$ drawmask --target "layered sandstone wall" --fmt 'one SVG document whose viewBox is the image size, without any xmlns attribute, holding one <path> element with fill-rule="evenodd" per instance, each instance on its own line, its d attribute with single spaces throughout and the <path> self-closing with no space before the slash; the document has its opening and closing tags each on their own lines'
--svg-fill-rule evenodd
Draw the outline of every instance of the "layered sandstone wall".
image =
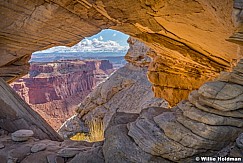
<svg viewBox="0 0 243 163">
<path fill-rule="evenodd" d="M 243 128 L 242 96 L 243 88 L 243 60 L 240 60 L 238 64 L 231 73 L 222 73 L 217 80 L 205 84 L 197 90 L 191 93 L 188 100 L 183 101 L 178 105 L 171 109 L 167 109 L 160 107 L 147 106 L 141 113 L 133 113 L 115 112 L 108 123 L 105 133 L 105 139 L 103 142 L 91 143 L 66 140 L 61 142 L 46 140 L 39 140 L 34 138 L 30 138 L 25 142 L 13 142 L 9 135 L 1 134 L 0 151 L 0 156 L 4 162 L 15 160 L 19 162 L 49 162 L 57 160 L 64 162 L 122 162 L 126 159 L 126 162 L 144 162 L 169 163 L 173 162 L 186 163 L 196 162 L 200 156 L 217 158 L 219 156 L 224 159 L 234 158 L 238 159 L 238 162 L 242 162 L 243 152 L 243 134 L 242 136 Z M 141 106 L 135 105 L 130 105 L 132 110 L 138 109 Z"/>
<path fill-rule="evenodd" d="M 125 66 L 119 69 L 115 72 L 104 82 L 99 85 L 81 102 L 77 108 L 77 114 L 65 122 L 62 126 L 58 131 L 58 132 L 63 138 L 67 138 L 74 135 L 78 132 L 82 132 L 87 131 L 87 126 L 85 125 L 97 119 L 102 120 L 104 124 L 105 129 L 108 125 L 112 116 L 117 112 L 134 113 L 140 113 L 144 109 L 148 107 L 161 107 L 168 108 L 168 102 L 161 98 L 155 98 L 152 89 L 152 84 L 148 81 L 147 76 L 148 67 L 151 61 L 148 55 L 152 50 L 147 46 L 143 43 L 131 37 L 128 40 L 130 48 L 124 58 L 129 62 Z"/>
<path fill-rule="evenodd" d="M 149 56 L 149 54 L 153 52 L 153 50 L 147 46 L 147 45 L 140 41 L 132 37 L 129 37 L 129 39 L 127 41 L 129 45 L 129 48 L 127 54 L 125 56 L 126 61 L 127 61 L 132 64 L 139 67 L 148 67 L 150 63 L 152 60 Z"/>
<path fill-rule="evenodd" d="M 149 89 L 145 85 L 144 74 L 148 65 L 143 62 L 147 55 L 152 51 L 141 43 L 137 42 L 130 38 L 131 47 L 125 58 L 131 63 L 120 69 L 115 73 L 104 83 L 100 85 L 79 105 L 78 114 L 64 124 L 60 131 L 61 136 L 65 138 L 72 135 L 72 132 L 81 132 L 85 130 L 84 122 L 88 122 L 95 118 L 99 118 L 103 119 L 105 126 L 105 138 L 103 147 L 104 160 L 107 162 L 126 160 L 130 162 L 195 162 L 197 156 L 219 156 L 223 157 L 234 156 L 242 157 L 242 148 L 239 135 L 243 132 L 242 110 L 243 74 L 242 68 L 243 60 L 240 60 L 232 72 L 223 72 L 216 80 L 206 83 L 197 90 L 190 93 L 187 100 L 182 101 L 176 106 L 171 109 L 166 108 L 164 100 L 153 98 L 147 101 Z M 238 136 L 236 143 L 234 143 Z M 146 104 L 140 103 L 145 102 Z"/>
<path fill-rule="evenodd" d="M 225 40 L 234 32 L 235 26 L 232 22 L 233 0 L 214 1 L 208 0 L 202 0 L 176 1 L 172 0 L 158 1 L 149 1 L 145 0 L 137 1 L 123 0 L 123 1 L 99 0 L 76 0 L 72 1 L 68 0 L 60 1 L 53 0 L 47 1 L 42 0 L 30 1 L 20 0 L 22 1 L 0 1 L 0 8 L 2 12 L 0 16 L 1 51 L 0 74 L 6 81 L 10 82 L 15 78 L 27 73 L 27 61 L 32 52 L 43 49 L 59 45 L 65 45 L 70 46 L 75 44 L 85 37 L 94 35 L 103 29 L 109 28 L 121 31 L 144 42 L 155 51 L 150 69 L 148 73 L 149 79 L 153 83 L 154 91 L 157 97 L 163 97 L 174 96 L 176 100 L 170 100 L 173 98 L 167 98 L 171 105 L 175 105 L 179 100 L 185 98 L 189 91 L 196 89 L 206 81 L 210 80 L 218 75 L 220 71 L 226 70 L 230 70 L 237 56 L 237 46 Z"/>
<path fill-rule="evenodd" d="M 90 93 L 97 84 L 105 79 L 113 70 L 112 64 L 108 60 L 95 61 L 67 60 L 65 61 L 60 61 L 48 63 L 32 63 L 31 65 L 29 74 L 11 84 L 12 88 L 35 110 L 44 117 L 47 121 L 54 129 L 58 129 L 63 122 L 74 114 L 76 106 Z"/>
</svg>

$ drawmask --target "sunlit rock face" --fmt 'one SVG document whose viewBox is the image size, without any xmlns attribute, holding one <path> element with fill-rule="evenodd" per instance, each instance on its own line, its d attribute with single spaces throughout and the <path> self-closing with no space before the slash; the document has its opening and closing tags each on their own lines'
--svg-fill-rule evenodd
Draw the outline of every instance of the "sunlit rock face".
<svg viewBox="0 0 243 163">
<path fill-rule="evenodd" d="M 207 82 L 198 89 L 190 93 L 188 100 L 184 100 L 170 110 L 164 111 L 160 109 L 151 107 L 143 111 L 136 120 L 128 125 L 128 135 L 135 141 L 138 146 L 148 153 L 168 159 L 177 162 L 195 162 L 195 156 L 205 155 L 210 156 L 215 155 L 219 150 L 233 142 L 243 131 L 243 112 L 242 107 L 243 97 L 242 93 L 243 89 L 242 71 L 243 61 L 241 59 L 231 73 L 224 73 L 216 80 L 212 82 Z M 238 156 L 241 157 L 242 153 Z"/>
<path fill-rule="evenodd" d="M 130 37 L 127 41 L 129 44 L 129 48 L 127 54 L 125 55 L 125 59 L 130 63 L 139 67 L 148 67 L 151 61 L 151 59 L 148 55 L 153 52 L 153 50 L 147 46 L 147 45 L 140 41 L 132 37 Z"/>
<path fill-rule="evenodd" d="M 193 1 L 195 0 L 183 1 L 166 0 L 162 1 L 149 1 L 145 0 L 135 1 L 125 0 L 121 1 L 99 0 L 86 1 L 82 0 L 66 0 L 60 1 L 52 0 L 46 1 L 42 0 L 30 1 L 1 1 L 0 6 L 1 12 L 0 21 L 1 47 L 0 76 L 9 82 L 18 77 L 25 74 L 28 66 L 27 61 L 32 52 L 58 45 L 73 45 L 85 37 L 93 35 L 97 33 L 102 29 L 109 28 L 121 31 L 144 42 L 156 52 L 152 56 L 153 61 L 149 69 L 148 76 L 153 85 L 154 91 L 157 97 L 175 96 L 175 99 L 167 98 L 172 106 L 183 98 L 187 96 L 188 92 L 199 87 L 203 83 L 217 76 L 220 71 L 225 70 L 229 70 L 232 66 L 232 60 L 236 58 L 237 50 L 237 46 L 225 40 L 233 33 L 234 27 L 232 22 L 233 0 L 216 1 L 206 0 Z"/>
<path fill-rule="evenodd" d="M 162 97 L 167 100 L 170 104 L 170 105 L 174 105 L 183 99 L 186 99 L 190 91 L 200 86 L 206 80 L 199 80 L 197 81 L 194 77 L 193 79 L 188 76 L 181 76 L 181 80 L 177 80 L 179 79 L 178 75 L 174 76 L 170 74 L 162 72 L 165 67 L 170 68 L 170 67 L 165 66 L 166 62 L 160 59 L 162 58 L 158 56 L 157 57 L 158 53 L 157 54 L 156 51 L 151 48 L 150 49 L 147 45 L 140 41 L 132 37 L 131 36 L 128 40 L 130 47 L 125 57 L 126 60 L 130 63 L 139 67 L 148 67 L 148 71 L 147 76 L 149 80 L 153 85 L 152 88 L 155 96 L 158 97 Z M 194 83 L 194 85 L 191 84 Z"/>
<path fill-rule="evenodd" d="M 98 83 L 104 80 L 108 77 L 110 73 L 114 71 L 111 63 L 107 60 L 85 60 L 87 61 L 79 60 L 64 60 L 60 61 L 46 63 L 32 63 L 31 65 L 29 74 L 11 84 L 12 88 L 36 111 L 56 130 L 60 127 L 63 122 L 72 116 L 75 112 L 76 107 L 93 89 Z"/>
</svg>

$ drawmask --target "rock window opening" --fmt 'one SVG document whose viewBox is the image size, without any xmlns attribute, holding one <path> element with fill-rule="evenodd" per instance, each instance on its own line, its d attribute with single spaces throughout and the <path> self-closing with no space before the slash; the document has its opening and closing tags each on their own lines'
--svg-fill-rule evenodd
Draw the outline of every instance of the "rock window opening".
<svg viewBox="0 0 243 163">
<path fill-rule="evenodd" d="M 75 111 L 78 105 L 97 85 L 105 80 L 115 71 L 126 64 L 124 57 L 127 52 L 128 48 L 127 40 L 129 36 L 117 31 L 108 29 L 110 30 L 104 30 L 97 34 L 91 37 L 83 39 L 81 42 L 71 47 L 60 46 L 33 53 L 29 62 L 30 64 L 30 69 L 28 74 L 10 84 L 11 87 L 36 111 L 57 131 L 66 120 L 75 114 Z M 84 139 L 88 141 L 99 140 L 101 139 L 103 131 L 103 124 L 98 120 L 94 120 L 94 122 L 88 124 L 91 133 L 96 133 L 97 137 L 86 133 Z M 80 135 L 72 138 L 75 139 L 80 139 Z"/>
</svg>

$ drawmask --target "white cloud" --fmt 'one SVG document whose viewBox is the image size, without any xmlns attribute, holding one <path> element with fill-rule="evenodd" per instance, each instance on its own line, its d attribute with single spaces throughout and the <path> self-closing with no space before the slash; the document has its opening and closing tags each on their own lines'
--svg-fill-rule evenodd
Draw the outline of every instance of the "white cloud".
<svg viewBox="0 0 243 163">
<path fill-rule="evenodd" d="M 102 41 L 103 39 L 102 35 L 101 37 L 100 35 L 99 40 Z"/>
<path fill-rule="evenodd" d="M 115 33 L 111 36 L 115 37 L 117 34 Z"/>
<path fill-rule="evenodd" d="M 72 47 L 68 47 L 62 46 L 55 47 L 45 50 L 37 52 L 38 53 L 49 53 L 58 52 L 62 53 L 67 52 L 100 52 L 105 51 L 109 52 L 124 51 L 128 50 L 128 46 L 123 46 L 118 43 L 118 42 L 110 40 L 104 41 L 102 36 L 98 37 L 100 38 L 93 38 L 92 40 L 87 38 L 83 40 L 77 44 Z"/>
<path fill-rule="evenodd" d="M 77 50 L 86 51 L 112 51 L 127 50 L 128 47 L 126 46 L 121 46 L 118 42 L 110 40 L 106 41 L 103 41 L 103 37 L 98 37 L 100 38 L 93 38 L 92 40 L 86 39 L 82 41 L 81 42 L 81 43 L 74 46 L 73 48 Z"/>
</svg>

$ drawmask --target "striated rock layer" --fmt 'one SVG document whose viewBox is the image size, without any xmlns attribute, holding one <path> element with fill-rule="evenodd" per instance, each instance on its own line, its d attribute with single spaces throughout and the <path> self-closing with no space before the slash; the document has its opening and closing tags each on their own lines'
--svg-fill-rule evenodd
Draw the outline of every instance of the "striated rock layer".
<svg viewBox="0 0 243 163">
<path fill-rule="evenodd" d="M 166 68 L 168 69 L 173 66 L 174 65 L 170 65 L 170 67 L 164 65 L 169 63 L 166 61 L 162 61 L 160 57 L 157 57 L 158 53 L 153 49 L 148 47 L 147 45 L 136 39 L 132 37 L 131 36 L 128 40 L 130 47 L 125 57 L 126 60 L 136 66 L 141 67 L 148 67 L 147 76 L 149 80 L 153 85 L 153 87 L 152 87 L 155 97 L 162 97 L 167 101 L 168 101 L 171 106 L 175 105 L 183 99 L 186 99 L 190 91 L 197 88 L 205 82 L 204 80 L 200 80 L 192 79 L 191 77 L 187 76 L 182 77 L 183 76 L 179 75 L 183 80 L 178 80 L 179 78 L 178 76 L 173 79 L 172 80 L 172 75 L 161 72 L 154 72 L 158 70 L 155 69 L 162 69 Z M 191 82 L 195 83 L 192 85 L 190 85 L 190 81 Z M 162 83 L 160 82 L 163 81 Z"/>
<path fill-rule="evenodd" d="M 142 42 L 132 37 L 129 37 L 129 39 L 127 41 L 129 45 L 129 48 L 127 54 L 125 56 L 126 61 L 133 64 L 134 65 L 140 67 L 148 67 L 151 61 L 152 61 L 150 57 L 149 58 L 150 53 L 151 53 L 155 52 L 145 44 Z"/>
<path fill-rule="evenodd" d="M 223 74 L 215 81 L 206 83 L 197 90 L 190 93 L 188 100 L 184 100 L 171 109 L 166 109 L 159 107 L 148 107 L 139 114 L 119 113 L 115 113 L 111 119 L 105 132 L 105 139 L 103 147 L 104 158 L 106 162 L 112 162 L 115 156 L 116 162 L 191 162 L 195 162 L 197 156 L 210 156 L 233 157 L 238 157 L 242 159 L 237 161 L 242 162 L 243 150 L 242 145 L 243 121 L 243 112 L 242 108 L 243 96 L 242 98 L 243 84 L 242 82 L 243 76 L 242 68 L 243 64 L 243 60 L 241 60 L 231 73 Z"/>
<path fill-rule="evenodd" d="M 161 107 L 168 108 L 168 103 L 163 99 L 154 97 L 154 93 L 152 91 L 152 85 L 148 80 L 146 74 L 148 65 L 152 60 L 147 56 L 150 50 L 146 45 L 137 40 L 133 38 L 129 38 L 128 42 L 130 46 L 125 58 L 129 63 L 112 74 L 107 80 L 96 87 L 79 105 L 77 109 L 77 114 L 65 122 L 62 126 L 57 132 L 64 138 L 70 137 L 71 136 L 78 132 L 84 132 L 86 128 L 85 123 L 87 124 L 95 119 L 99 119 L 103 120 L 104 124 L 104 128 L 106 128 L 113 114 L 117 112 L 134 113 L 140 113 L 144 109 L 150 106 L 153 107 Z"/>
<path fill-rule="evenodd" d="M 152 91 L 151 86 L 149 82 L 146 77 L 146 68 L 141 68 L 134 66 L 128 63 L 126 66 L 118 70 L 105 82 L 97 86 L 97 88 L 93 91 L 85 98 L 83 102 L 81 102 L 77 111 L 84 121 L 90 121 L 94 118 L 100 118 L 104 120 L 107 125 L 111 117 L 115 112 L 138 113 L 143 109 L 149 106 L 157 106 L 168 107 L 168 103 L 164 100 L 159 98 L 155 98 Z"/>
<path fill-rule="evenodd" d="M 189 161 L 192 157 L 200 155 L 208 156 L 213 155 L 231 142 L 235 141 L 239 134 L 243 132 L 243 112 L 242 108 L 243 100 L 242 94 L 243 88 L 242 78 L 243 80 L 243 71 L 242 73 L 243 60 L 241 60 L 231 73 L 225 75 L 221 75 L 219 79 L 212 82 L 206 83 L 196 91 L 191 92 L 188 99 L 180 103 L 170 111 L 166 111 L 162 113 L 150 108 L 142 114 L 139 117 L 136 121 L 129 124 L 128 127 L 128 135 L 132 137 L 139 147 L 148 153 L 168 159 L 173 161 L 177 161 L 181 162 L 185 161 Z"/>
<path fill-rule="evenodd" d="M 195 162 L 195 157 L 200 156 L 235 156 L 242 157 L 241 140 L 241 135 L 237 140 L 235 146 L 225 154 L 222 153 L 223 150 L 234 143 L 236 139 L 243 131 L 243 81 L 243 58 L 231 72 L 224 72 L 215 80 L 204 84 L 197 90 L 191 92 L 187 100 L 182 101 L 176 106 L 171 109 L 165 109 L 164 106 L 148 105 L 141 108 L 140 104 L 133 105 L 130 101 L 134 101 L 138 96 L 134 91 L 132 96 L 128 98 L 123 97 L 113 101 L 112 98 L 116 98 L 120 92 L 118 88 L 113 88 L 113 84 L 120 81 L 116 78 L 122 71 L 122 69 L 113 74 L 110 79 L 106 81 L 110 87 L 105 87 L 106 83 L 92 93 L 80 105 L 78 112 L 82 120 L 87 121 L 93 117 L 105 117 L 110 116 L 108 112 L 114 108 L 108 108 L 105 99 L 109 99 L 110 105 L 112 104 L 118 108 L 109 121 L 105 121 L 106 130 L 105 131 L 105 139 L 103 147 L 104 158 L 106 162 L 112 162 L 115 155 L 116 162 L 182 162 Z M 137 55 L 132 53 L 128 53 L 126 58 L 132 62 L 143 67 L 141 61 L 146 57 Z M 139 75 L 135 75 L 126 69 L 128 73 L 127 77 L 122 80 L 125 81 L 129 79 L 138 78 Z M 123 105 L 126 105 L 125 109 L 119 111 Z M 145 50 L 144 56 L 149 52 Z M 152 104 L 151 99 L 147 104 Z M 114 96 L 112 92 L 118 92 Z M 119 84 L 121 87 L 126 84 Z M 111 98 L 109 98 L 108 94 L 111 94 Z M 142 80 L 140 78 L 136 83 Z M 134 110 L 139 112 L 130 112 Z M 123 69 L 128 68 L 128 65 Z"/>
<path fill-rule="evenodd" d="M 34 136 L 39 139 L 48 139 L 52 140 L 61 141 L 62 140 L 58 134 L 54 131 L 40 115 L 30 108 L 26 102 L 18 96 L 18 94 L 6 83 L 1 78 L 0 81 L 0 107 L 1 105 L 0 112 L 0 136 L 4 133 L 8 132 L 11 133 L 21 129 L 29 129 L 33 130 L 35 135 Z"/>
<path fill-rule="evenodd" d="M 3 77 L 6 81 L 10 82 L 15 78 L 27 73 L 27 62 L 32 52 L 48 48 L 59 45 L 65 45 L 70 46 L 75 44 L 85 37 L 94 35 L 103 29 L 111 28 L 123 32 L 144 42 L 157 53 L 152 54 L 153 61 L 148 72 L 149 79 L 153 83 L 154 91 L 157 97 L 163 97 L 174 96 L 177 100 L 173 101 L 169 101 L 171 105 L 174 105 L 188 94 L 191 90 L 196 89 L 206 81 L 210 80 L 218 75 L 220 71 L 229 70 L 234 64 L 237 57 L 237 46 L 225 40 L 233 33 L 235 26 L 232 21 L 233 1 L 231 0 L 214 1 L 208 0 L 200 0 L 176 1 L 172 0 L 154 1 L 141 0 L 137 1 L 125 0 L 121 1 L 107 0 L 62 0 L 62 1 L 50 0 L 46 1 L 42 0 L 31 1 L 22 0 L 18 1 L 0 1 L 0 8 L 1 12 L 0 19 L 0 50 L 1 54 L 0 69 L 0 77 Z M 179 92 L 183 89 L 184 93 Z"/>
<path fill-rule="evenodd" d="M 60 61 L 48 63 L 32 63 L 31 65 L 29 74 L 11 84 L 12 88 L 36 111 L 56 130 L 60 127 L 63 122 L 74 114 L 76 106 L 90 93 L 97 84 L 105 79 L 113 70 L 112 64 L 108 60 L 95 61 L 89 60 L 85 61 L 77 60 L 67 60 L 63 61 Z"/>
<path fill-rule="evenodd" d="M 171 109 L 165 109 L 161 107 L 156 107 L 148 106 L 139 113 L 130 113 L 118 112 L 114 113 L 106 127 L 104 143 L 92 143 L 76 142 L 67 140 L 61 143 L 56 141 L 31 139 L 26 142 L 16 144 L 6 135 L 0 135 L 0 158 L 5 162 L 14 160 L 20 162 L 53 162 L 58 160 L 61 162 L 84 162 L 136 162 L 141 163 L 145 162 L 158 163 L 163 162 L 167 163 L 172 162 L 188 163 L 195 162 L 197 156 L 204 156 L 239 157 L 238 162 L 242 162 L 243 154 L 243 106 L 243 59 L 241 59 L 231 73 L 222 73 L 217 80 L 206 83 L 197 90 L 191 92 L 187 100 L 182 101 L 176 106 Z M 133 106 L 129 109 L 136 109 L 140 106 Z"/>
<path fill-rule="evenodd" d="M 73 118 L 64 123 L 58 132 L 65 138 L 68 137 L 65 135 L 72 135 L 83 130 L 84 126 L 83 122 L 87 123 L 92 121 L 95 118 L 103 120 L 105 128 L 106 128 L 112 116 L 115 112 L 140 113 L 141 110 L 150 106 L 159 107 L 168 107 L 168 103 L 164 100 L 160 98 L 155 98 L 151 88 L 151 85 L 147 79 L 146 75 L 147 67 L 137 67 L 131 64 L 128 64 L 123 67 L 119 69 L 113 74 L 104 82 L 97 86 L 79 105 L 76 116 L 81 118 L 81 121 L 76 118 Z M 81 124 L 82 126 L 72 127 Z"/>
</svg>

